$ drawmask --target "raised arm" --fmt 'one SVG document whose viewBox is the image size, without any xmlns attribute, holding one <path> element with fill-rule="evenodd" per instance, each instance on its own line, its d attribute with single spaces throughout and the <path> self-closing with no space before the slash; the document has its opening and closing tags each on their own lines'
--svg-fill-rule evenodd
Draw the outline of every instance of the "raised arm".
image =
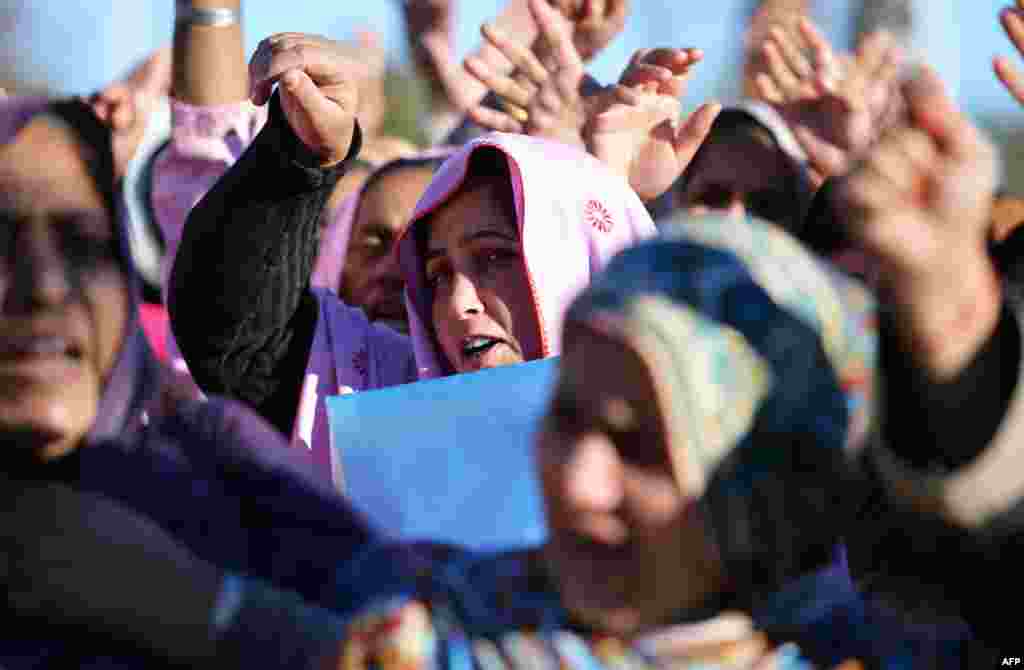
<svg viewBox="0 0 1024 670">
<path fill-rule="evenodd" d="M 251 406 L 285 435 L 290 435 L 317 318 L 316 302 L 309 291 L 309 279 L 318 250 L 318 222 L 322 209 L 345 168 L 345 158 L 355 158 L 361 141 L 355 118 L 358 64 L 346 59 L 339 45 L 320 37 L 281 33 L 262 41 L 249 65 L 254 103 L 270 103 L 269 121 L 246 152 L 191 211 L 170 279 L 169 308 L 175 335 L 195 380 L 207 391 L 237 398 Z M 274 84 L 281 84 L 271 100 Z"/>
<path fill-rule="evenodd" d="M 174 32 L 174 77 L 173 94 L 176 99 L 194 105 L 207 106 L 241 102 L 247 99 L 248 85 L 241 21 L 241 0 L 179 0 Z"/>
<path fill-rule="evenodd" d="M 881 437 L 864 452 L 864 461 L 877 486 L 850 539 L 851 565 L 882 583 L 936 586 L 953 600 L 981 637 L 1000 643 L 1003 625 L 986 603 L 1019 591 L 1015 580 L 1004 579 L 1022 558 L 1024 474 L 1024 406 L 1020 397 L 1022 308 L 1013 287 L 1001 286 L 987 251 L 989 212 L 999 170 L 996 149 L 957 108 L 934 73 L 926 70 L 904 88 L 910 121 L 889 131 L 843 186 L 845 210 L 851 213 L 850 234 L 866 249 L 878 267 L 886 313 L 882 321 L 883 423 Z M 930 559 L 942 555 L 941 567 Z"/>
<path fill-rule="evenodd" d="M 252 140 L 265 118 L 265 110 L 254 107 L 248 100 L 248 81 L 241 23 L 241 0 L 184 0 L 177 3 L 173 45 L 172 138 L 153 163 L 152 201 L 154 216 L 164 238 L 165 248 L 161 271 L 162 290 L 166 301 L 167 283 L 189 211 L 238 158 Z M 171 356 L 177 364 L 180 355 L 172 338 L 169 344 Z"/>
</svg>

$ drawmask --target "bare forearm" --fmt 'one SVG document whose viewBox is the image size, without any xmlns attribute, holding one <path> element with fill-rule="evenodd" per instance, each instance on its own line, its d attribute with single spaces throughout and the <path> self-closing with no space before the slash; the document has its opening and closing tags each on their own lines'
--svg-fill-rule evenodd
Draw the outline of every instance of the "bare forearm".
<svg viewBox="0 0 1024 670">
<path fill-rule="evenodd" d="M 209 106 L 238 102 L 248 98 L 248 75 L 244 49 L 242 26 L 240 19 L 228 25 L 203 25 L 199 22 L 176 20 L 174 35 L 174 81 L 173 96 L 179 100 L 195 105 Z M 228 9 L 240 16 L 241 0 L 179 0 L 177 4 L 179 15 L 183 9 Z"/>
</svg>

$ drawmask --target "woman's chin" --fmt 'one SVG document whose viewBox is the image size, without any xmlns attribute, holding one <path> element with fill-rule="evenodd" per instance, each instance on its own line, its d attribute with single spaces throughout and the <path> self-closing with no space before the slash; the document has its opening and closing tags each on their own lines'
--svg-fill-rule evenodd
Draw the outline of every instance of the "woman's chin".
<svg viewBox="0 0 1024 670">
<path fill-rule="evenodd" d="M 2 457 L 9 460 L 40 463 L 55 460 L 65 455 L 77 445 L 89 430 L 93 418 L 65 403 L 27 395 L 21 402 L 13 403 L 6 399 L 0 400 L 0 437 L 10 450 Z"/>
</svg>

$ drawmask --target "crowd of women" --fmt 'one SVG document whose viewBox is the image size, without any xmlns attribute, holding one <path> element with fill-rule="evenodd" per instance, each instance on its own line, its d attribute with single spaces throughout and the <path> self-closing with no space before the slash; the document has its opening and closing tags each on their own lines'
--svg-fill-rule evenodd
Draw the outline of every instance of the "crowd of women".
<svg viewBox="0 0 1024 670">
<path fill-rule="evenodd" d="M 435 98 L 422 130 L 436 143 L 424 149 L 384 133 L 383 55 L 371 34 L 348 44 L 309 34 L 279 33 L 263 40 L 245 66 L 239 0 L 178 0 L 174 42 L 124 79 L 85 99 L 0 98 L 0 433 L 5 444 L 0 492 L 1 667 L 583 668 L 982 668 L 1024 655 L 1012 612 L 1024 539 L 1024 400 L 1021 395 L 1020 201 L 1002 181 L 998 150 L 959 108 L 927 64 L 908 63 L 896 39 L 878 32 L 842 54 L 786 3 L 756 13 L 746 35 L 745 101 L 729 108 L 707 101 L 683 116 L 681 98 L 704 53 L 698 48 L 642 48 L 611 86 L 593 80 L 585 66 L 621 31 L 630 3 L 516 0 L 481 30 L 484 44 L 461 64 L 450 59 L 451 12 L 445 0 L 411 0 L 403 5 L 411 47 Z M 559 356 L 557 381 L 535 443 L 535 471 L 547 514 L 543 546 L 487 554 L 435 543 L 389 543 L 346 500 L 328 434 L 325 398 Z M 1024 55 L 1024 0 L 998 15 L 1011 40 Z M 1008 59 L 995 59 L 995 75 L 1023 105 L 1024 82 Z M 170 94 L 170 127 L 165 141 L 145 141 L 161 98 Z"/>
</svg>

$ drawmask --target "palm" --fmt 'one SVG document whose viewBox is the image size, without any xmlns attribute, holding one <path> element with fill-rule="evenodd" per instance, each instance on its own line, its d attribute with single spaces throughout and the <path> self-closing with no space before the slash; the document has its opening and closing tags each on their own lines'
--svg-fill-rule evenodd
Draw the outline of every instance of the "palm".
<svg viewBox="0 0 1024 670">
<path fill-rule="evenodd" d="M 636 104 L 632 105 L 605 96 L 595 111 L 595 122 L 585 131 L 585 140 L 589 151 L 628 179 L 634 190 L 645 200 L 656 197 L 671 185 L 682 171 L 676 149 L 673 124 L 679 116 L 681 104 L 674 98 L 656 93 L 640 93 Z"/>
<path fill-rule="evenodd" d="M 777 27 L 770 32 L 762 47 L 767 69 L 757 75 L 754 83 L 760 97 L 774 106 L 791 127 L 820 178 L 846 172 L 854 161 L 868 150 L 880 131 L 884 115 L 893 101 L 892 91 L 898 75 L 899 49 L 888 35 L 878 33 L 865 38 L 855 55 L 837 55 L 822 34 L 806 18 L 797 22 L 796 33 Z"/>
<path fill-rule="evenodd" d="M 846 154 L 858 154 L 869 146 L 873 138 L 874 127 L 871 112 L 867 105 L 861 105 L 850 91 L 843 91 L 819 96 L 811 96 L 791 102 L 781 108 L 780 112 L 794 130 L 815 143 L 820 144 L 821 148 L 840 151 Z"/>
</svg>

